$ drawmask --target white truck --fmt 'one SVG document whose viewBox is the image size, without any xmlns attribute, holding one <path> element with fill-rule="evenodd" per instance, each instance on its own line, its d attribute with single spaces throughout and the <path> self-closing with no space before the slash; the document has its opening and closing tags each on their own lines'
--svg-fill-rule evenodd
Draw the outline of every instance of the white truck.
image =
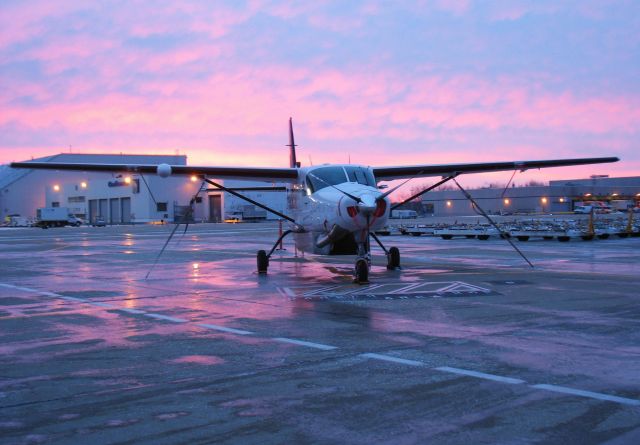
<svg viewBox="0 0 640 445">
<path fill-rule="evenodd" d="M 417 218 L 417 212 L 413 210 L 392 210 L 390 216 L 390 218 L 395 219 L 412 219 Z"/>
<path fill-rule="evenodd" d="M 79 218 L 69 213 L 69 209 L 65 207 L 46 207 L 37 209 L 37 221 L 36 225 L 43 228 L 56 227 L 60 227 L 68 225 L 79 226 L 84 222 Z"/>
</svg>

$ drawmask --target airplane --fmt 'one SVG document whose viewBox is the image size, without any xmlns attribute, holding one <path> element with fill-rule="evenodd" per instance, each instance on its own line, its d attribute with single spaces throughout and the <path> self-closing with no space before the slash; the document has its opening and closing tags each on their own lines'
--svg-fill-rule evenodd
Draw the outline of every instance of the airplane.
<svg viewBox="0 0 640 445">
<path fill-rule="evenodd" d="M 373 167 L 357 164 L 328 164 L 304 167 L 297 161 L 292 119 L 289 118 L 289 167 L 192 166 L 176 165 L 71 163 L 39 162 L 14 162 L 9 165 L 14 168 L 43 169 L 106 172 L 132 172 L 140 175 L 155 174 L 164 178 L 174 175 L 196 176 L 216 188 L 232 194 L 289 222 L 290 226 L 278 239 L 269 252 L 260 249 L 257 253 L 257 269 L 260 274 L 267 274 L 270 257 L 284 237 L 293 234 L 297 250 L 322 255 L 355 255 L 354 282 L 361 284 L 368 283 L 371 266 L 371 238 L 381 247 L 387 258 L 387 268 L 391 270 L 400 268 L 400 251 L 395 247 L 386 248 L 374 233 L 386 226 L 392 210 L 451 180 L 457 185 L 469 200 L 479 207 L 456 180 L 459 175 L 477 173 L 503 171 L 523 171 L 531 169 L 613 162 L 619 161 L 619 157 L 606 157 L 482 163 L 432 164 Z M 287 184 L 287 215 L 275 210 L 215 181 L 210 178 L 255 180 Z M 392 206 L 388 196 L 412 179 L 421 177 L 442 177 L 438 182 L 405 200 Z M 405 179 L 402 183 L 386 191 L 378 182 Z M 178 226 L 176 225 L 160 254 L 166 247 Z M 191 201 L 191 209 L 195 201 L 196 195 Z M 482 211 L 489 221 L 494 222 Z"/>
</svg>

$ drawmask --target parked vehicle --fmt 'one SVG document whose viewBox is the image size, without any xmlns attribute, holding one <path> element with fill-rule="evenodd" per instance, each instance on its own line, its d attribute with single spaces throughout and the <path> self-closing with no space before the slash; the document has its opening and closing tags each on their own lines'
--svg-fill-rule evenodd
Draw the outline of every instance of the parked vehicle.
<svg viewBox="0 0 640 445">
<path fill-rule="evenodd" d="M 391 213 L 390 218 L 401 219 L 414 219 L 418 216 L 416 211 L 412 210 L 392 210 Z"/>
<path fill-rule="evenodd" d="M 68 208 L 64 207 L 46 207 L 37 209 L 37 220 L 36 225 L 43 228 L 54 227 L 62 227 L 67 225 L 78 226 L 83 225 L 83 220 L 70 213 Z"/>
</svg>

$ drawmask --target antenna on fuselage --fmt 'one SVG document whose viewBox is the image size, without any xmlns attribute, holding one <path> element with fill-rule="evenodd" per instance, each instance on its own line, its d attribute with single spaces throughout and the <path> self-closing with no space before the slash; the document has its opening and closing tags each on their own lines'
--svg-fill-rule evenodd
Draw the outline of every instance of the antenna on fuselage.
<svg viewBox="0 0 640 445">
<path fill-rule="evenodd" d="M 290 168 L 297 168 L 301 166 L 296 159 L 296 152 L 295 148 L 297 145 L 295 144 L 294 137 L 292 122 L 292 118 L 290 116 L 289 123 L 289 144 L 286 146 L 290 147 Z"/>
</svg>

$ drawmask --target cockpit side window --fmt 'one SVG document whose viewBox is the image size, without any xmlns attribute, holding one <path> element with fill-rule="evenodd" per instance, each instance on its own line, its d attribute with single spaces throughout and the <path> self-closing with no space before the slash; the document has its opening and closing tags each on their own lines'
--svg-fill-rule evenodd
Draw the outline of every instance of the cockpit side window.
<svg viewBox="0 0 640 445">
<path fill-rule="evenodd" d="M 312 193 L 331 185 L 337 185 L 346 182 L 347 180 L 343 167 L 339 166 L 332 166 L 330 167 L 324 167 L 316 168 L 309 172 L 307 178 L 307 184 Z"/>
<path fill-rule="evenodd" d="M 346 166 L 345 169 L 348 175 L 350 182 L 356 182 L 360 184 L 367 185 L 375 187 L 375 180 L 370 170 L 362 167 L 350 166 Z"/>
</svg>

